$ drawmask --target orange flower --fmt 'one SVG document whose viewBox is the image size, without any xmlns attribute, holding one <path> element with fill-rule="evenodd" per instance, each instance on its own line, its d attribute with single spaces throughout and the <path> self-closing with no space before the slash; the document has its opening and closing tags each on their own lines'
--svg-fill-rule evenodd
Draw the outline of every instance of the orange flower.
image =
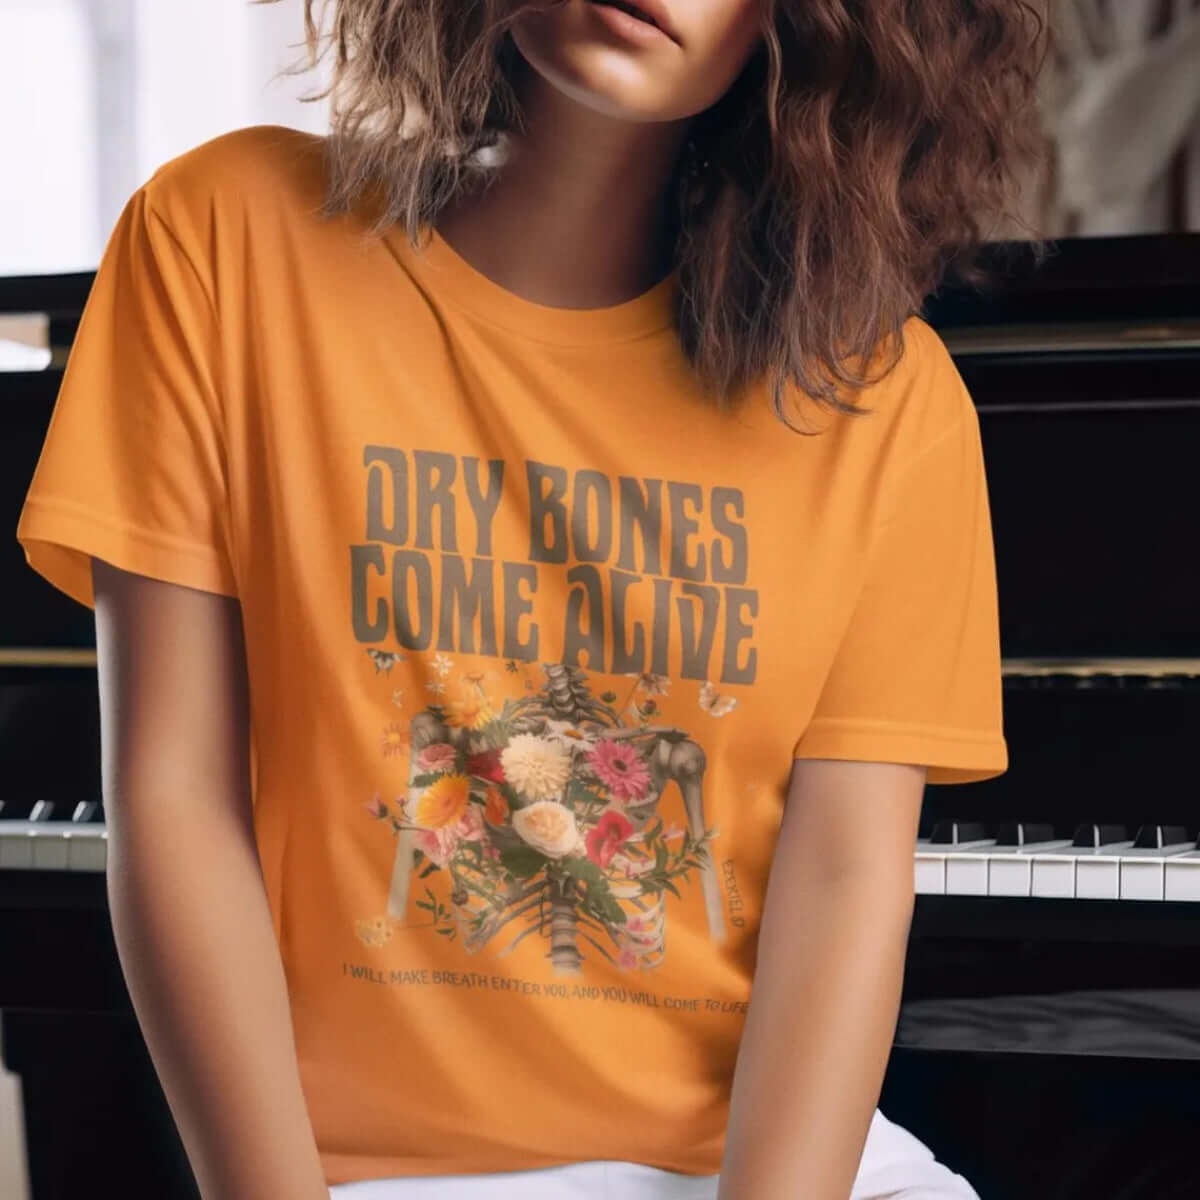
<svg viewBox="0 0 1200 1200">
<path fill-rule="evenodd" d="M 494 786 L 488 786 L 486 793 L 484 815 L 487 822 L 497 826 L 503 824 L 509 814 L 509 806 L 507 801 L 500 789 Z"/>
<path fill-rule="evenodd" d="M 469 801 L 469 777 L 462 775 L 444 775 L 426 790 L 417 803 L 414 818 L 415 824 L 426 829 L 438 829 L 455 824 L 461 817 Z"/>
<path fill-rule="evenodd" d="M 399 753 L 405 748 L 408 742 L 408 735 L 404 726 L 396 722 L 391 722 L 384 729 L 382 740 L 382 750 L 384 755 L 388 756 Z"/>
<path fill-rule="evenodd" d="M 471 729 L 479 729 L 493 719 L 495 714 L 481 688 L 476 685 L 471 688 L 463 699 L 451 700 L 446 706 L 445 721 L 447 725 Z"/>
</svg>

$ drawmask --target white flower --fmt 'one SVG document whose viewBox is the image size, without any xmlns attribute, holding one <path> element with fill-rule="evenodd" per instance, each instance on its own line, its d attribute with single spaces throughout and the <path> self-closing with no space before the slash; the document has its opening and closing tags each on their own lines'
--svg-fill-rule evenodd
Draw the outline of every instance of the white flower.
<svg viewBox="0 0 1200 1200">
<path fill-rule="evenodd" d="M 579 749 L 587 749 L 594 743 L 596 734 L 568 721 L 548 720 L 543 737 L 569 752 Z"/>
<path fill-rule="evenodd" d="M 446 689 L 445 683 L 437 679 L 426 682 L 425 686 L 428 691 L 434 695 L 439 696 L 444 694 Z"/>
<path fill-rule="evenodd" d="M 443 678 L 453 669 L 453 660 L 443 653 L 437 653 L 432 660 L 432 666 L 439 676 Z"/>
<path fill-rule="evenodd" d="M 571 775 L 571 757 L 560 745 L 545 738 L 529 734 L 518 734 L 512 737 L 501 753 L 501 762 L 506 780 L 523 795 L 534 801 L 544 801 L 560 793 Z"/>
<path fill-rule="evenodd" d="M 525 842 L 549 857 L 560 858 L 574 850 L 579 840 L 579 833 L 574 814 L 563 805 L 554 801 L 544 800 L 515 810 L 512 816 L 513 827 Z"/>
</svg>

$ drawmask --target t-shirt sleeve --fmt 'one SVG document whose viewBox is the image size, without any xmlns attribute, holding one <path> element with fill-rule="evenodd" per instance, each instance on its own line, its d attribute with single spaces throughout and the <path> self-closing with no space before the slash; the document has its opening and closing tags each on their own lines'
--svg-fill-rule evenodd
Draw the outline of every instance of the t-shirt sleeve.
<svg viewBox="0 0 1200 1200">
<path fill-rule="evenodd" d="M 794 748 L 795 757 L 925 764 L 928 784 L 970 783 L 1002 774 L 1009 764 L 1002 724 L 1002 687 L 994 549 L 978 415 L 956 370 L 949 372 L 957 416 L 909 461 L 896 478 L 868 551 L 865 581 L 810 721 Z"/>
<path fill-rule="evenodd" d="M 226 460 L 221 422 L 218 320 L 199 254 L 183 243 L 154 205 L 153 178 L 129 198 L 105 248 L 73 342 L 40 455 L 18 521 L 17 536 L 30 566 L 58 589 L 94 608 L 90 560 L 93 555 L 124 570 L 206 591 L 237 595 L 229 534 Z"/>
</svg>

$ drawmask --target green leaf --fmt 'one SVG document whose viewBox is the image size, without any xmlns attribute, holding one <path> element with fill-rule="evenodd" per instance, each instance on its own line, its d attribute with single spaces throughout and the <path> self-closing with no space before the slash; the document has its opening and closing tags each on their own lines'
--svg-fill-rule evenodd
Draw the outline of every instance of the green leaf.
<svg viewBox="0 0 1200 1200">
<path fill-rule="evenodd" d="M 438 869 L 438 865 L 431 861 L 419 874 L 418 878 L 424 878 L 426 877 Z"/>
<path fill-rule="evenodd" d="M 425 788 L 430 786 L 442 777 L 440 773 L 434 772 L 432 773 L 423 773 L 416 776 L 411 780 L 411 787 Z"/>
<path fill-rule="evenodd" d="M 568 785 L 568 799 L 574 798 L 576 802 L 594 806 L 604 807 L 607 803 L 605 799 L 590 789 L 577 778 L 573 778 Z"/>
<path fill-rule="evenodd" d="M 664 887 L 677 897 L 681 897 L 679 892 L 672 882 L 668 879 L 663 879 L 663 887 Z"/>
<path fill-rule="evenodd" d="M 589 895 L 594 896 L 611 896 L 611 892 L 608 879 L 603 873 L 598 871 L 596 878 L 588 881 Z"/>
<path fill-rule="evenodd" d="M 435 931 L 440 935 L 452 937 L 454 936 L 454 930 L 451 928 L 440 928 Z"/>
<path fill-rule="evenodd" d="M 530 846 L 524 845 L 501 850 L 501 863 L 515 877 L 521 879 L 530 878 L 549 863 L 547 857 Z"/>
<path fill-rule="evenodd" d="M 603 879 L 601 871 L 598 865 L 589 859 L 581 858 L 566 858 L 560 861 L 563 869 L 566 874 L 587 883 L 590 889 L 601 886 Z"/>
<path fill-rule="evenodd" d="M 607 704 L 612 704 L 618 699 L 617 694 L 611 691 L 607 691 L 601 694 L 600 699 L 603 702 Z"/>
<path fill-rule="evenodd" d="M 476 736 L 485 743 L 491 749 L 497 749 L 503 747 L 509 739 L 509 730 L 507 720 L 492 718 L 476 731 Z"/>
</svg>

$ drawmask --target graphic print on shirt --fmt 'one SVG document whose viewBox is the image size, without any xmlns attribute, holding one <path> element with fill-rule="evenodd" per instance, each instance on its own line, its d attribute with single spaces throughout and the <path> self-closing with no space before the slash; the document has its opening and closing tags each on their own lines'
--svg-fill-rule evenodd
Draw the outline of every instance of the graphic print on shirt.
<svg viewBox="0 0 1200 1200">
<path fill-rule="evenodd" d="M 725 684 L 752 682 L 757 662 L 751 639 L 758 594 L 747 588 L 740 492 L 716 488 L 713 542 L 700 545 L 696 485 L 666 484 L 671 543 L 666 572 L 661 571 L 662 481 L 609 480 L 595 472 L 575 473 L 628 499 L 605 525 L 603 505 L 583 499 L 583 520 L 571 514 L 567 471 L 529 462 L 529 562 L 495 561 L 490 523 L 499 504 L 505 463 L 487 464 L 489 485 L 479 484 L 479 460 L 462 460 L 462 487 L 478 523 L 470 576 L 458 551 L 457 461 L 441 454 L 434 473 L 415 451 L 416 520 L 410 523 L 408 455 L 387 447 L 392 509 L 384 514 L 383 482 L 368 475 L 368 543 L 351 547 L 355 631 L 361 642 L 393 633 L 403 650 L 365 647 L 377 674 L 390 675 L 394 665 L 432 698 L 405 723 L 392 722 L 385 733 L 385 753 L 408 753 L 407 786 L 390 804 L 375 793 L 367 810 L 396 840 L 384 918 L 356 923 L 361 941 L 379 945 L 391 936 L 387 922 L 408 925 L 418 911 L 433 932 L 459 942 L 472 955 L 489 946 L 503 955 L 531 936 L 542 940 L 555 975 L 579 975 L 589 959 L 601 957 L 624 971 L 660 966 L 666 953 L 667 895 L 682 898 L 681 887 L 699 887 L 709 934 L 718 944 L 726 938 L 720 886 L 710 844 L 720 831 L 705 823 L 705 750 L 688 729 L 663 717 L 659 700 L 694 687 L 696 719 L 706 723 L 733 713 L 738 703 Z M 566 614 L 558 661 L 541 660 L 536 609 L 527 596 L 494 593 L 493 585 L 520 572 L 532 597 L 547 571 L 562 573 Z M 381 596 L 372 607 L 366 597 L 388 568 L 380 541 L 391 544 L 390 615 Z M 666 825 L 660 805 L 673 784 L 682 802 L 686 826 Z M 681 679 L 664 673 L 673 636 L 680 646 Z M 574 556 L 591 560 L 567 566 L 567 528 L 575 532 Z M 441 509 L 441 545 L 434 546 L 433 495 Z M 723 654 L 714 654 L 719 612 L 725 613 Z M 479 669 L 480 656 L 504 661 L 504 671 Z M 379 464 L 381 447 L 367 447 L 363 462 Z M 641 607 L 631 598 L 638 583 L 647 588 Z M 393 704 L 405 707 L 403 688 L 393 688 Z M 719 659 L 720 689 L 707 677 Z M 606 580 L 599 564 L 616 556 Z"/>
</svg>

